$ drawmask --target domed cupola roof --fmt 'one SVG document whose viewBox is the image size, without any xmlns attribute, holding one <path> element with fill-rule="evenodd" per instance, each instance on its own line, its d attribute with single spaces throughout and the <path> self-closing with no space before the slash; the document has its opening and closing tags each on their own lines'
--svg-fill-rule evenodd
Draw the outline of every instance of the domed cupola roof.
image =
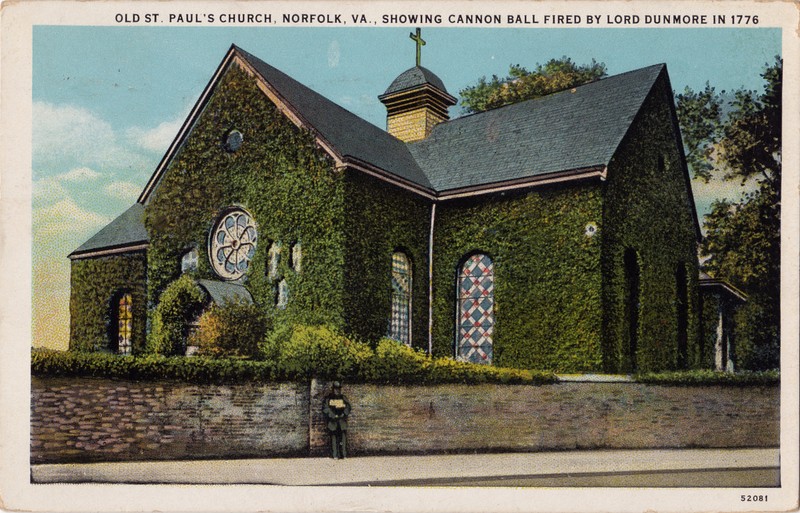
<svg viewBox="0 0 800 513">
<path fill-rule="evenodd" d="M 448 93 L 442 80 L 434 73 L 420 65 L 421 47 L 426 43 L 421 37 L 421 29 L 417 28 L 415 32 L 408 35 L 416 44 L 416 65 L 400 74 L 378 98 L 387 108 L 387 132 L 405 142 L 413 142 L 426 138 L 437 124 L 449 120 L 448 108 L 456 104 L 458 100 Z"/>
<path fill-rule="evenodd" d="M 445 93 L 447 93 L 444 83 L 435 73 L 421 66 L 415 66 L 401 73 L 390 85 L 382 96 L 388 95 L 428 84 L 436 88 Z"/>
</svg>

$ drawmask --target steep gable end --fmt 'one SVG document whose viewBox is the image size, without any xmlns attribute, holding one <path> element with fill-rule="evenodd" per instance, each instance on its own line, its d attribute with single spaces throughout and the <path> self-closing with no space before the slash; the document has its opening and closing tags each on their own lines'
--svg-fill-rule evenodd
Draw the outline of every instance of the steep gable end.
<svg viewBox="0 0 800 513">
<path fill-rule="evenodd" d="M 173 142 L 139 197 L 138 202 L 146 203 L 166 170 L 180 149 L 229 66 L 238 65 L 257 79 L 259 87 L 281 111 L 298 126 L 311 132 L 319 144 L 334 160 L 337 167 L 349 164 L 364 167 L 368 170 L 394 179 L 405 185 L 430 193 L 430 183 L 414 160 L 405 144 L 384 131 L 334 103 L 244 50 L 232 45 Z"/>
</svg>

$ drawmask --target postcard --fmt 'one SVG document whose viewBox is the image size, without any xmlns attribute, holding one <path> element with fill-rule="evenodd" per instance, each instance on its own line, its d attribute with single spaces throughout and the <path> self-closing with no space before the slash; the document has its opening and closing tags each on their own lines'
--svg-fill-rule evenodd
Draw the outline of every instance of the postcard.
<svg viewBox="0 0 800 513">
<path fill-rule="evenodd" d="M 10 2 L 2 5 L 2 313 L 0 505 L 11 511 L 789 511 L 798 508 L 798 212 L 800 40 L 796 5 L 779 2 L 255 2 Z"/>
</svg>

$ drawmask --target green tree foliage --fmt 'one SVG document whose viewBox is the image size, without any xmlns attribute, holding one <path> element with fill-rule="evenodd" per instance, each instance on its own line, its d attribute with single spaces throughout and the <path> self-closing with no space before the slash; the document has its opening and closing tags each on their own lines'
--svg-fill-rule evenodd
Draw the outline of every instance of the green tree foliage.
<svg viewBox="0 0 800 513">
<path fill-rule="evenodd" d="M 703 91 L 696 92 L 687 86 L 683 94 L 676 94 L 676 111 L 679 121 L 686 151 L 687 162 L 693 171 L 696 177 L 701 178 L 707 182 L 711 177 L 711 172 L 714 168 L 713 162 L 714 146 L 720 135 L 721 121 L 721 110 L 722 100 L 713 87 L 707 82 Z"/>
<path fill-rule="evenodd" d="M 189 345 L 199 346 L 199 355 L 214 357 L 234 357 L 255 358 L 260 354 L 259 345 L 269 328 L 269 321 L 263 309 L 254 304 L 239 300 L 233 300 L 220 305 L 214 304 L 199 316 L 197 330 L 189 336 Z"/>
<path fill-rule="evenodd" d="M 701 254 L 707 258 L 703 266 L 710 275 L 729 281 L 749 294 L 749 300 L 736 317 L 739 324 L 738 365 L 756 369 L 777 367 L 779 353 L 780 279 L 781 88 L 782 84 L 782 60 L 777 58 L 762 74 L 766 84 L 762 91 L 738 90 L 728 103 L 729 113 L 723 117 L 724 98 L 708 85 L 702 93 L 696 93 L 687 88 L 683 94 L 676 95 L 678 113 L 690 163 L 696 176 L 707 180 L 714 169 L 723 171 L 725 180 L 755 181 L 758 185 L 739 202 L 717 201 L 705 219 L 706 235 L 701 245 Z"/>
<path fill-rule="evenodd" d="M 587 65 L 578 65 L 566 56 L 559 59 L 552 59 L 544 64 L 537 64 L 533 72 L 519 65 L 511 65 L 508 76 L 501 78 L 495 75 L 488 82 L 486 77 L 481 77 L 476 85 L 470 86 L 460 91 L 463 109 L 467 112 L 480 112 L 525 100 L 528 100 L 581 85 L 603 78 L 606 74 L 605 64 L 593 61 Z"/>
</svg>

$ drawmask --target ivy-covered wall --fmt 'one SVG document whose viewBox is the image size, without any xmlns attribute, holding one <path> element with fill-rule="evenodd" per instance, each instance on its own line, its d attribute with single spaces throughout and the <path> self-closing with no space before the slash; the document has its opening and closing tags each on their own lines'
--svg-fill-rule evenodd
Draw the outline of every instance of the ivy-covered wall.
<svg viewBox="0 0 800 513">
<path fill-rule="evenodd" d="M 145 206 L 145 223 L 151 241 L 147 254 L 73 262 L 72 326 L 74 349 L 95 349 L 108 344 L 108 303 L 118 287 L 132 285 L 135 305 L 134 352 L 144 348 L 146 305 L 151 313 L 164 289 L 181 275 L 181 256 L 194 247 L 198 253 L 196 278 L 217 279 L 207 256 L 209 234 L 222 212 L 233 206 L 247 210 L 258 225 L 258 245 L 242 282 L 277 326 L 286 323 L 324 323 L 372 342 L 385 335 L 390 317 L 392 253 L 402 250 L 411 260 L 413 272 L 412 303 L 412 343 L 416 348 L 428 349 L 428 243 L 432 202 L 355 170 L 338 170 L 309 133 L 297 128 L 260 90 L 254 78 L 234 64 L 228 68 Z M 674 128 L 669 83 L 662 75 L 608 169 L 608 179 L 558 185 L 437 203 L 434 235 L 433 354 L 452 357 L 456 339 L 456 271 L 468 255 L 485 252 L 494 261 L 495 296 L 494 365 L 562 372 L 597 371 L 646 371 L 705 366 L 709 356 L 701 348 L 695 231 L 679 150 L 680 138 Z M 632 282 L 626 274 L 625 252 L 634 255 L 639 272 L 637 309 L 627 307 Z M 243 145 L 233 152 L 223 144 L 231 129 L 243 133 Z M 269 273 L 271 244 L 281 243 L 282 251 L 276 275 Z M 639 318 L 635 359 L 630 350 L 630 320 L 633 311 Z M 302 270 L 290 265 L 290 248 L 298 242 L 302 249 Z M 289 298 L 284 310 L 277 306 L 278 282 L 286 280 Z M 683 351 L 678 334 L 682 318 L 686 335 Z"/>
<path fill-rule="evenodd" d="M 611 372 L 649 371 L 702 367 L 703 360 L 700 342 L 700 319 L 695 227 L 679 149 L 680 137 L 674 124 L 671 110 L 672 94 L 665 74 L 659 78 L 625 139 L 610 163 L 603 193 L 603 243 L 602 258 L 605 356 L 604 369 Z M 631 269 L 626 274 L 625 251 L 635 256 L 638 269 L 638 310 L 629 307 Z M 679 348 L 679 310 L 686 308 L 686 349 L 684 359 Z M 635 356 L 631 354 L 631 318 L 634 314 L 639 316 L 635 345 Z M 680 300 L 679 289 L 685 285 L 686 301 Z M 685 284 L 679 286 L 678 280 L 686 280 Z"/>
<path fill-rule="evenodd" d="M 601 367 L 601 303 L 600 248 L 603 235 L 600 184 L 596 182 L 541 189 L 527 192 L 440 203 L 437 208 L 434 242 L 434 354 L 453 355 L 455 342 L 456 292 L 456 271 L 467 255 L 478 252 L 487 254 L 494 261 L 495 299 L 494 365 L 566 372 L 597 370 Z M 599 229 L 592 235 L 587 235 L 587 227 L 591 222 Z"/>
<path fill-rule="evenodd" d="M 132 253 L 94 258 L 73 260 L 71 265 L 70 320 L 70 342 L 69 349 L 73 351 L 108 351 L 116 349 L 116 316 L 117 302 L 123 292 L 130 292 L 132 301 L 133 332 L 131 342 L 134 355 L 144 348 L 146 329 L 146 286 L 147 260 L 144 252 Z"/>
<path fill-rule="evenodd" d="M 374 341 L 386 335 L 391 311 L 392 289 L 391 285 L 392 255 L 397 251 L 405 253 L 411 261 L 412 273 L 412 347 L 428 350 L 428 247 L 431 201 L 355 170 L 348 170 L 346 176 L 345 195 L 347 199 L 345 236 L 346 244 L 344 275 L 346 286 L 344 295 L 346 327 L 350 333 Z"/>
<path fill-rule="evenodd" d="M 252 215 L 258 227 L 257 249 L 243 281 L 256 302 L 275 317 L 275 322 L 322 322 L 343 328 L 344 241 L 342 224 L 344 182 L 342 173 L 335 170 L 331 159 L 317 147 L 311 134 L 298 129 L 259 89 L 254 79 L 236 65 L 230 65 L 176 157 L 162 178 L 145 209 L 145 222 L 150 238 L 148 257 L 151 306 L 155 303 L 166 286 L 180 275 L 181 256 L 193 245 L 199 251 L 197 278 L 217 279 L 208 260 L 207 249 L 209 232 L 223 210 L 232 206 L 242 207 Z M 282 248 L 277 277 L 269 277 L 269 247 L 274 242 L 281 242 Z M 243 145 L 236 151 L 228 152 L 223 145 L 226 135 L 234 129 L 243 133 Z M 289 300 L 285 310 L 276 308 L 277 285 L 282 278 L 288 283 Z M 302 248 L 302 269 L 298 272 L 290 267 L 289 250 L 298 241 Z"/>
</svg>

